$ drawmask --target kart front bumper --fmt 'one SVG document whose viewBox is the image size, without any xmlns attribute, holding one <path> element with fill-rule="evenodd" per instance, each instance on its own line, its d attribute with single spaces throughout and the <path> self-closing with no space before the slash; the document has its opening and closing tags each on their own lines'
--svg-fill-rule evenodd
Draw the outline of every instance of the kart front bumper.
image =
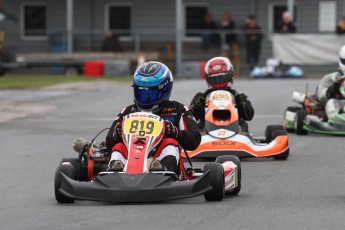
<svg viewBox="0 0 345 230">
<path fill-rule="evenodd" d="M 209 172 L 207 172 L 195 179 L 188 181 L 174 181 L 171 177 L 160 174 L 147 173 L 141 174 L 137 174 L 115 173 L 103 176 L 97 176 L 93 182 L 82 182 L 73 180 L 61 172 L 61 187 L 58 192 L 68 197 L 79 200 L 86 200 L 106 202 L 150 202 L 191 197 L 203 194 L 212 190 L 213 189 L 209 184 Z"/>
<path fill-rule="evenodd" d="M 319 118 L 312 116 L 307 116 L 304 121 L 304 124 L 303 129 L 307 130 L 311 132 L 323 134 L 340 135 L 345 135 L 345 125 L 337 124 L 329 124 L 331 123 L 321 121 Z"/>
</svg>

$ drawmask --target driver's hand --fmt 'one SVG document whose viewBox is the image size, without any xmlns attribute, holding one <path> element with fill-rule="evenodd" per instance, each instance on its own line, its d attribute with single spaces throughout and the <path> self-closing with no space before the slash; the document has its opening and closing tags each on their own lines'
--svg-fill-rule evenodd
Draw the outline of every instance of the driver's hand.
<svg viewBox="0 0 345 230">
<path fill-rule="evenodd" d="M 239 95 L 238 93 L 235 97 L 235 102 L 237 106 L 239 106 L 243 107 L 247 101 L 247 97 L 248 98 L 245 94 L 241 93 Z"/>
<path fill-rule="evenodd" d="M 120 122 L 116 124 L 114 128 L 114 130 L 113 137 L 115 141 L 121 141 L 122 139 L 122 131 L 123 133 L 122 127 L 122 123 Z"/>
<path fill-rule="evenodd" d="M 179 134 L 179 130 L 171 121 L 167 120 L 165 120 L 165 136 L 168 137 L 172 138 L 176 140 L 177 140 Z"/>
<path fill-rule="evenodd" d="M 328 88 L 326 92 L 326 96 L 329 98 L 334 98 L 337 94 L 339 91 L 339 90 L 341 83 L 339 82 L 334 82 L 336 83 L 332 83 L 334 84 Z"/>
</svg>

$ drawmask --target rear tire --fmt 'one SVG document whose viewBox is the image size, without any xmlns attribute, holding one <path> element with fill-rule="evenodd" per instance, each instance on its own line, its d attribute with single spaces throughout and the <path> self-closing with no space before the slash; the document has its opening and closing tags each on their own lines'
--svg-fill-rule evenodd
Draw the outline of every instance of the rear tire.
<svg viewBox="0 0 345 230">
<path fill-rule="evenodd" d="M 204 194 L 205 199 L 208 201 L 219 201 L 223 200 L 225 192 L 224 181 L 224 172 L 223 167 L 220 163 L 206 163 L 204 167 L 204 172 L 210 171 L 209 180 L 210 184 L 213 188 L 213 190 Z"/>
<path fill-rule="evenodd" d="M 284 128 L 285 128 L 287 132 L 294 132 L 295 130 L 295 128 L 287 127 L 288 122 L 290 122 L 292 121 L 288 121 L 286 118 L 288 112 L 290 112 L 295 113 L 303 108 L 299 107 L 290 106 L 289 108 L 288 106 L 284 113 Z"/>
<path fill-rule="evenodd" d="M 221 164 L 227 161 L 232 161 L 235 165 L 236 163 L 238 171 L 237 169 L 238 174 L 237 181 L 238 186 L 236 188 L 229 192 L 225 192 L 225 195 L 238 195 L 241 189 L 241 163 L 239 158 L 235 156 L 220 156 L 216 158 L 216 163 L 220 163 Z"/>
<path fill-rule="evenodd" d="M 269 143 L 276 137 L 273 136 L 273 132 L 279 130 L 286 132 L 285 131 L 285 130 L 283 126 L 281 125 L 269 125 L 266 127 L 265 134 L 266 142 Z"/>
<path fill-rule="evenodd" d="M 75 167 L 71 164 L 60 164 L 57 168 L 55 173 L 54 184 L 55 197 L 57 202 L 62 203 L 73 203 L 75 199 L 67 197 L 60 193 L 59 190 L 61 187 L 61 176 L 60 172 L 64 174 L 70 178 L 74 180 L 76 179 Z"/>
<path fill-rule="evenodd" d="M 307 114 L 306 110 L 302 109 L 303 110 L 300 110 L 296 112 L 296 116 L 295 131 L 297 135 L 305 135 L 309 132 L 307 130 L 303 129 L 304 124 L 304 120 L 307 115 Z"/>
<path fill-rule="evenodd" d="M 289 149 L 286 150 L 286 151 L 278 155 L 274 156 L 274 159 L 277 160 L 286 160 L 288 158 L 289 154 Z M 275 130 L 272 135 L 273 140 L 274 139 L 278 136 L 284 136 L 288 134 L 283 130 Z"/>
</svg>

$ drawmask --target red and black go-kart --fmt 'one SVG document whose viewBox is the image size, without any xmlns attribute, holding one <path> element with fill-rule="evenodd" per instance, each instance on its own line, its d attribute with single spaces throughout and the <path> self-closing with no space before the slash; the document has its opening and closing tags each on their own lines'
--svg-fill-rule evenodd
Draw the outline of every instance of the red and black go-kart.
<svg viewBox="0 0 345 230">
<path fill-rule="evenodd" d="M 219 157 L 215 162 L 206 163 L 203 170 L 193 168 L 191 161 L 189 159 L 190 168 L 185 168 L 183 160 L 181 158 L 180 167 L 180 172 L 178 175 L 174 172 L 168 171 L 163 169 L 159 170 L 150 170 L 148 167 L 150 158 L 148 156 L 152 149 L 160 143 L 164 135 L 164 120 L 158 116 L 148 113 L 133 113 L 126 116 L 123 121 L 123 140 L 129 151 L 128 160 L 123 170 L 119 171 L 106 171 L 109 158 L 109 154 L 103 144 L 96 144 L 93 139 L 92 144 L 81 145 L 77 149 L 79 153 L 79 158 L 64 158 L 57 168 L 55 175 L 55 194 L 56 200 L 60 203 L 71 203 L 77 200 L 88 200 L 106 202 L 147 202 L 160 201 L 172 199 L 191 197 L 203 194 L 207 201 L 218 201 L 222 200 L 225 194 L 236 195 L 240 192 L 241 186 L 241 167 L 239 159 L 234 156 Z"/>
</svg>

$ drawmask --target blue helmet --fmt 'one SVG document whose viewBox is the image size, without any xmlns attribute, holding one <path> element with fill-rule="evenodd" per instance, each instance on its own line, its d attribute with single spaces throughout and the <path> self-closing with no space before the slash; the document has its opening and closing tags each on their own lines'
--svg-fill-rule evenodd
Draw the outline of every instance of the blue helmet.
<svg viewBox="0 0 345 230">
<path fill-rule="evenodd" d="M 173 83 L 173 77 L 171 72 L 167 66 L 159 62 L 154 61 L 150 61 L 145 63 L 138 67 L 133 77 L 134 99 L 135 104 L 139 107 L 144 110 L 153 110 L 157 108 L 166 102 L 169 98 L 171 94 Z"/>
</svg>

